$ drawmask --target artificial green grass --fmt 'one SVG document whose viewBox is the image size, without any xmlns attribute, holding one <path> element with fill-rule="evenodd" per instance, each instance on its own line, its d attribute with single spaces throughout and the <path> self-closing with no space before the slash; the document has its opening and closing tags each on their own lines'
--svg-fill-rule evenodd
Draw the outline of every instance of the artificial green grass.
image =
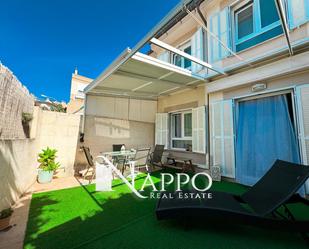
<svg viewBox="0 0 309 249">
<path fill-rule="evenodd" d="M 33 194 L 30 210 L 28 223 L 24 245 L 25 249 L 59 249 L 78 248 L 131 249 L 208 249 L 256 249 L 274 249 L 295 248 L 299 249 L 307 248 L 305 242 L 299 235 L 290 233 L 257 228 L 253 227 L 221 224 L 215 227 L 206 222 L 185 228 L 183 224 L 173 221 L 157 221 L 155 217 L 155 207 L 157 199 L 139 199 L 132 194 L 128 187 L 119 180 L 114 180 L 113 185 L 113 192 L 95 192 L 95 185 L 90 185 L 37 194 Z M 240 194 L 247 189 L 243 186 L 238 184 L 226 182 L 220 182 L 213 185 L 212 189 Z M 309 218 L 309 208 L 300 204 L 292 206 L 293 213 L 300 218 Z M 145 179 L 141 178 L 136 181 L 136 187 L 140 188 Z M 159 183 L 159 173 L 153 173 L 154 182 Z"/>
</svg>

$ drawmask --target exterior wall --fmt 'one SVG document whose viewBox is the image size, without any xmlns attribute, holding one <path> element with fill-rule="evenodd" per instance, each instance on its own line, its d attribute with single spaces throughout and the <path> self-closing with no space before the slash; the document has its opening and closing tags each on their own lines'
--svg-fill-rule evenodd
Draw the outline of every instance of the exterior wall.
<svg viewBox="0 0 309 249">
<path fill-rule="evenodd" d="M 207 101 L 206 100 L 207 95 L 205 93 L 205 86 L 200 86 L 196 88 L 184 91 L 167 96 L 161 97 L 158 100 L 158 112 L 166 113 L 175 111 L 185 109 L 195 108 L 201 106 L 206 105 Z M 206 155 L 198 153 L 183 151 L 171 150 L 167 150 L 167 153 L 177 157 L 185 157 L 193 159 L 193 164 L 202 165 L 207 165 L 206 160 Z"/>
<path fill-rule="evenodd" d="M 137 148 L 152 147 L 154 146 L 155 118 L 155 114 L 157 111 L 157 101 L 143 100 L 102 96 L 86 95 L 86 101 L 85 118 L 83 131 L 85 135 L 85 145 L 90 147 L 91 152 L 94 157 L 100 154 L 100 152 L 112 151 L 112 144 L 125 144 L 127 148 Z M 78 151 L 78 157 L 81 158 L 82 151 Z M 78 162 L 77 168 L 81 167 L 82 162 Z"/>
<path fill-rule="evenodd" d="M 0 210 L 8 207 L 18 199 L 20 195 L 27 191 L 31 185 L 35 182 L 37 174 L 37 166 L 38 168 L 37 156 L 40 151 L 48 146 L 57 149 L 57 160 L 65 170 L 59 170 L 58 176 L 68 176 L 74 174 L 74 165 L 78 136 L 79 132 L 80 116 L 71 114 L 46 111 L 42 111 L 39 107 L 34 107 L 33 118 L 31 125 L 30 139 L 22 139 L 0 140 L 0 180 L 1 184 L 0 193 Z"/>
<path fill-rule="evenodd" d="M 79 135 L 80 115 L 46 111 L 40 111 L 38 114 L 37 131 L 35 139 L 36 143 L 35 149 L 37 154 L 42 149 L 48 146 L 57 149 L 57 161 L 59 161 L 64 170 L 59 170 L 59 176 L 70 176 L 74 175 L 74 167 L 76 151 Z"/>
<path fill-rule="evenodd" d="M 233 97 L 252 94 L 251 87 L 257 83 L 264 83 L 268 85 L 266 91 L 302 84 L 308 83 L 308 76 L 307 76 L 309 68 L 309 51 L 295 56 L 279 60 L 273 63 L 237 74 L 229 76 L 229 77 L 217 80 L 207 84 L 206 91 L 210 93 L 209 98 L 210 102 L 216 100 L 233 98 Z"/>
<path fill-rule="evenodd" d="M 194 89 L 186 90 L 167 96 L 161 97 L 158 100 L 158 112 L 167 112 L 174 111 L 187 108 L 192 108 L 200 106 L 205 105 L 205 96 L 206 98 L 205 92 L 205 88 L 204 86 L 200 86 Z"/>
<path fill-rule="evenodd" d="M 94 157 L 98 155 L 102 152 L 112 151 L 112 144 L 125 144 L 127 149 L 133 148 L 137 148 L 154 147 L 154 129 L 155 131 L 154 123 L 139 122 L 135 121 L 117 119 L 111 118 L 101 117 L 90 115 L 86 115 L 84 132 L 85 134 L 85 145 L 89 146 Z"/>
<path fill-rule="evenodd" d="M 10 207 L 23 193 L 25 193 L 34 182 L 36 178 L 37 174 L 36 168 L 37 168 L 36 156 L 35 141 L 32 139 L 16 139 L 14 140 L 0 140 L 0 180 L 1 184 L 0 191 L 0 210 Z"/>
<path fill-rule="evenodd" d="M 80 75 L 79 75 L 77 70 L 76 69 L 74 74 L 72 74 L 71 85 L 70 98 L 70 102 L 68 103 L 67 110 L 68 113 L 74 113 L 80 109 L 84 104 L 84 94 L 79 91 L 80 89 L 84 89 L 87 85 L 93 81 L 94 80 Z"/>
<path fill-rule="evenodd" d="M 292 88 L 298 85 L 309 84 L 309 71 L 299 72 L 294 74 L 278 77 L 279 78 L 264 81 L 262 82 L 267 84 L 267 90 L 254 93 L 251 89 L 253 84 L 249 84 L 242 86 L 226 89 L 220 91 L 214 92 L 209 94 L 209 101 L 212 102 L 221 100 L 234 99 L 241 98 L 241 97 L 258 95 L 272 91 L 278 91 L 283 89 Z"/>
</svg>

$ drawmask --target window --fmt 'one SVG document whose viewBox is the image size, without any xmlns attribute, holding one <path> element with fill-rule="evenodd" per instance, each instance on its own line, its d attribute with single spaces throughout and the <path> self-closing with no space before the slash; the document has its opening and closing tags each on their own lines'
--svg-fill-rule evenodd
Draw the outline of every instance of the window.
<svg viewBox="0 0 309 249">
<path fill-rule="evenodd" d="M 301 25 L 305 23 L 309 20 L 309 1 L 307 0 L 287 0 L 288 14 L 290 28 L 292 29 Z"/>
<path fill-rule="evenodd" d="M 235 47 L 236 52 L 238 52 L 245 49 L 260 43 L 283 33 L 275 3 L 275 1 L 263 0 L 255 0 L 251 1 L 244 1 L 238 5 L 234 8 L 235 36 Z"/>
<path fill-rule="evenodd" d="M 77 87 L 77 92 L 75 98 L 78 99 L 84 99 L 84 90 L 86 86 L 86 84 L 78 84 Z"/>
<path fill-rule="evenodd" d="M 218 37 L 225 46 L 222 46 L 213 36 L 209 36 L 209 52 L 210 58 L 208 59 L 212 62 L 215 62 L 222 59 L 226 58 L 230 54 L 229 52 L 225 47 L 231 48 L 230 31 L 230 11 L 228 7 L 227 7 L 222 10 L 210 16 L 209 20 L 210 30 L 216 37 Z"/>
<path fill-rule="evenodd" d="M 239 40 L 253 33 L 254 31 L 254 27 L 253 22 L 254 24 L 253 15 L 253 4 L 251 4 L 249 5 L 244 7 L 236 12 L 237 32 L 237 39 Z"/>
<path fill-rule="evenodd" d="M 173 113 L 171 115 L 171 148 L 176 149 L 180 149 L 191 150 L 192 144 L 192 112 L 190 111 L 183 111 L 185 112 L 181 112 Z"/>
<path fill-rule="evenodd" d="M 177 54 L 174 54 L 173 59 L 173 63 L 177 66 L 187 69 L 191 70 L 191 61 Z M 177 48 L 179 49 L 190 55 L 192 54 L 191 49 L 191 42 L 185 44 Z"/>
</svg>

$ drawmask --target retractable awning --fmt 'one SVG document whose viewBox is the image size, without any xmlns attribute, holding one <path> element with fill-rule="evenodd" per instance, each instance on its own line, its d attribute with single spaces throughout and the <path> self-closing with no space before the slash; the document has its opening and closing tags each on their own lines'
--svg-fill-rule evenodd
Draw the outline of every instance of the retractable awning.
<svg viewBox="0 0 309 249">
<path fill-rule="evenodd" d="M 205 82 L 202 77 L 195 75 L 189 70 L 178 67 L 169 63 L 164 62 L 150 56 L 137 52 L 123 63 L 122 59 L 131 52 L 128 48 L 121 56 L 116 59 L 114 63 L 93 82 L 84 91 L 89 94 L 106 95 L 129 97 L 144 99 L 155 99 L 159 96 L 167 95 L 179 90 L 189 88 L 193 88 Z"/>
</svg>

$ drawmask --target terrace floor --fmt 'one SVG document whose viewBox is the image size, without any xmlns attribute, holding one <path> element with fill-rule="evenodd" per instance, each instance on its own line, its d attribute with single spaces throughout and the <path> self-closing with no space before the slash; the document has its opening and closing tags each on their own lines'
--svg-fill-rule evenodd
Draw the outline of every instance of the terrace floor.
<svg viewBox="0 0 309 249">
<path fill-rule="evenodd" d="M 62 178 L 54 178 L 52 182 L 47 184 L 40 184 L 36 182 L 31 187 L 28 192 L 23 195 L 14 206 L 14 212 L 11 219 L 11 228 L 7 230 L 0 233 L 0 249 L 22 249 L 27 225 L 28 217 L 30 206 L 32 194 L 56 190 L 69 188 L 73 187 L 80 186 L 80 183 L 86 183 L 82 179 L 78 179 L 74 177 L 66 177 Z"/>
<path fill-rule="evenodd" d="M 35 192 L 32 196 L 24 244 L 24 249 L 31 249 L 35 248 L 44 249 L 82 248 L 129 249 L 167 249 L 197 248 L 236 249 L 253 249 L 258 248 L 269 249 L 296 248 L 301 249 L 307 247 L 300 235 L 246 226 L 226 225 L 219 224 L 215 226 L 205 223 L 193 224 L 188 228 L 178 222 L 164 221 L 157 222 L 154 211 L 156 204 L 156 199 L 139 199 L 132 194 L 127 186 L 117 179 L 113 181 L 113 192 L 96 192 L 94 184 L 80 186 L 71 179 L 75 187 L 45 192 Z M 237 194 L 243 193 L 247 188 L 238 184 L 227 182 L 220 182 L 213 185 L 213 190 L 225 191 Z M 299 204 L 291 207 L 296 216 L 302 218 L 309 218 L 309 208 Z M 6 235 L 7 247 L 1 248 L 22 248 L 22 242 L 18 241 L 16 245 L 10 242 Z M 142 177 L 136 180 L 136 186 L 140 188 L 144 180 Z M 153 175 L 154 182 L 159 183 L 159 175 L 157 171 Z M 69 179 L 63 181 L 64 187 L 69 187 Z M 25 206 L 29 206 L 30 200 L 28 196 L 25 201 Z M 27 218 L 27 207 L 21 215 Z M 43 191 L 49 190 L 45 186 Z M 15 219 L 18 225 L 20 220 Z"/>
</svg>

